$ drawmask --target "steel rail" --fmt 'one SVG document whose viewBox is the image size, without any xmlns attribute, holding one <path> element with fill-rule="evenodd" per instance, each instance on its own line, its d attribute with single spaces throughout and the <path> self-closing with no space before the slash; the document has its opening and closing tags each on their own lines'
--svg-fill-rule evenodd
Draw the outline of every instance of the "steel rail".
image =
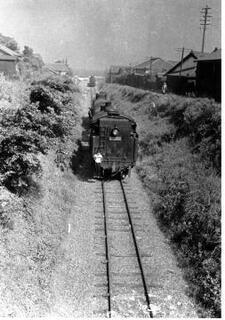
<svg viewBox="0 0 225 320">
<path fill-rule="evenodd" d="M 130 211 L 128 203 L 126 196 L 125 190 L 123 184 L 123 183 L 120 179 L 120 183 L 123 194 L 124 200 L 126 207 L 127 212 L 130 226 L 133 240 L 137 257 L 140 270 L 141 274 L 142 281 L 144 290 L 145 297 L 148 309 L 150 318 L 153 318 L 153 313 L 151 309 L 150 300 L 148 293 L 147 282 L 145 277 L 144 270 L 142 264 L 140 252 L 135 234 Z"/>
<path fill-rule="evenodd" d="M 108 239 L 107 220 L 107 214 L 106 199 L 104 183 L 104 181 L 102 181 L 101 184 L 102 188 L 103 206 L 103 213 L 104 223 L 105 241 L 106 259 L 106 264 L 107 282 L 107 289 L 108 307 L 108 317 L 111 318 L 111 290 L 110 271 L 110 265 L 109 248 Z"/>
</svg>

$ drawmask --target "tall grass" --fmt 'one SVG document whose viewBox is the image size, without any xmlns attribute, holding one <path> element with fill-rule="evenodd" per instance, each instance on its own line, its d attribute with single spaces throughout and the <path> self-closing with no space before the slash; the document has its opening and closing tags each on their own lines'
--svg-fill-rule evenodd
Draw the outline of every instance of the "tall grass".
<svg viewBox="0 0 225 320">
<path fill-rule="evenodd" d="M 12 109 L 16 109 L 22 107 L 28 99 L 28 92 L 26 92 L 26 85 L 23 81 L 17 80 L 11 81 L 6 79 L 4 75 L 0 72 L 0 109 L 4 109 L 2 108 L 8 109 L 8 108 Z"/>
</svg>

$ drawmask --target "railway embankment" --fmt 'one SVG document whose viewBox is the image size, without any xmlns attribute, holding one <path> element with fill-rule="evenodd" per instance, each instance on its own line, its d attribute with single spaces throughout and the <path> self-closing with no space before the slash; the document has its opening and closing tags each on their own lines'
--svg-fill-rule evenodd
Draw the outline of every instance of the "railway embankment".
<svg viewBox="0 0 225 320">
<path fill-rule="evenodd" d="M 0 189 L 0 263 L 1 280 L 0 293 L 0 316 L 45 316 L 49 311 L 54 299 L 52 287 L 52 275 L 58 256 L 58 249 L 68 233 L 68 220 L 74 204 L 73 184 L 70 175 L 67 170 L 72 154 L 77 147 L 77 142 L 80 119 L 80 94 L 70 78 L 43 78 L 32 82 L 8 81 L 2 76 L 0 82 Z"/>
<path fill-rule="evenodd" d="M 181 267 L 188 282 L 188 294 L 194 297 L 204 308 L 202 316 L 207 317 L 219 317 L 221 313 L 220 299 L 221 273 L 221 185 L 220 171 L 221 149 L 221 106 L 213 100 L 205 98 L 189 98 L 168 94 L 164 95 L 119 85 L 106 85 L 104 89 L 120 111 L 133 116 L 137 122 L 140 141 L 137 171 L 148 193 L 153 205 L 154 213 L 157 218 L 162 229 L 170 241 Z"/>
</svg>

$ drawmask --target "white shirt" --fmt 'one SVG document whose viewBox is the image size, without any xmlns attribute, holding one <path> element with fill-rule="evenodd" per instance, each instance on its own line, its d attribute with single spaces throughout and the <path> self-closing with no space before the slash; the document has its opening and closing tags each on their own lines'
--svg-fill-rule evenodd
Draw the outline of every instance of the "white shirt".
<svg viewBox="0 0 225 320">
<path fill-rule="evenodd" d="M 103 158 L 104 157 L 100 154 L 102 153 L 98 153 L 93 156 L 93 157 L 96 163 L 101 163 Z"/>
</svg>

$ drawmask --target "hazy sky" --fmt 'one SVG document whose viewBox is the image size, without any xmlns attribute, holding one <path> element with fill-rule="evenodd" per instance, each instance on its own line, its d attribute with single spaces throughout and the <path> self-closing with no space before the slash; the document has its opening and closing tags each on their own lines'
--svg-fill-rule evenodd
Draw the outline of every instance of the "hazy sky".
<svg viewBox="0 0 225 320">
<path fill-rule="evenodd" d="M 147 57 L 158 56 L 167 59 L 179 60 L 179 55 L 176 49 L 183 46 L 197 50 L 201 49 L 202 32 L 200 28 L 200 11 L 207 3 L 211 8 L 211 25 L 206 33 L 206 51 L 212 51 L 216 46 L 221 48 L 221 0 L 0 0 L 0 34 L 14 37 L 22 50 L 24 45 L 32 47 L 36 53 L 40 53 L 46 63 L 59 59 L 67 58 L 70 65 L 75 68 L 103 69 L 112 64 L 127 64 L 141 61 Z"/>
</svg>

